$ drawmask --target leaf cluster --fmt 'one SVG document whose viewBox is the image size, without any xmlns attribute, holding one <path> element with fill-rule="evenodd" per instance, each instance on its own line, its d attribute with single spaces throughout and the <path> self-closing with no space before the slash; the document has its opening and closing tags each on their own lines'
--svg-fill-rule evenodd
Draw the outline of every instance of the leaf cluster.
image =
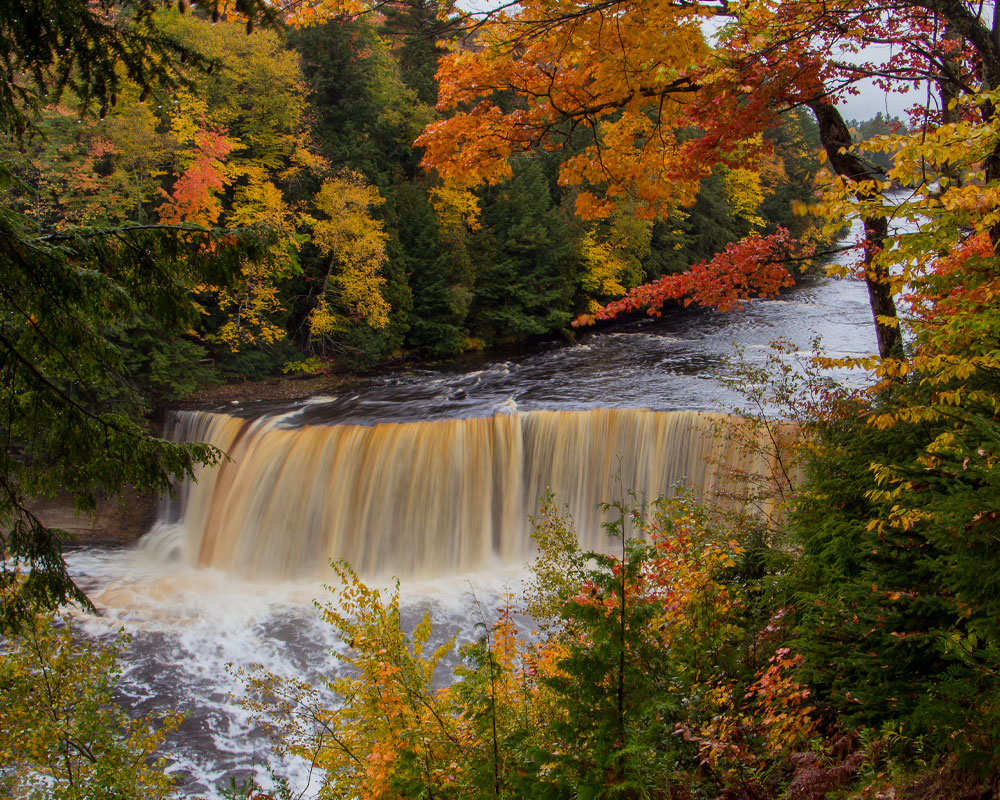
<svg viewBox="0 0 1000 800">
<path fill-rule="evenodd" d="M 166 734 L 178 725 L 181 718 L 171 715 L 158 719 L 130 719 L 114 702 L 113 689 L 120 672 L 116 659 L 129 640 L 121 633 L 111 646 L 91 645 L 74 635 L 68 621 L 39 615 L 26 620 L 17 633 L 3 641 L 3 656 L 0 662 L 0 788 L 6 796 L 42 798 L 49 800 L 94 800 L 98 798 L 129 798 L 155 800 L 172 796 L 172 781 L 164 772 L 165 761 L 153 759 Z"/>
</svg>

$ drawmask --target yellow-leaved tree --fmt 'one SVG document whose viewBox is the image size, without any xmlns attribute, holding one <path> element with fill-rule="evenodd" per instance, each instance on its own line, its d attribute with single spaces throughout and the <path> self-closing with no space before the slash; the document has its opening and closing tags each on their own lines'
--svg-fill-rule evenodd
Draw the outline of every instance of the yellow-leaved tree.
<svg viewBox="0 0 1000 800">
<path fill-rule="evenodd" d="M 308 318 L 310 345 L 324 352 L 337 334 L 353 322 L 360 322 L 372 328 L 384 328 L 388 322 L 390 306 L 381 292 L 386 283 L 381 271 L 387 260 L 386 245 L 388 237 L 381 222 L 372 216 L 372 212 L 385 202 L 375 187 L 371 185 L 357 172 L 346 169 L 324 182 L 315 199 L 315 206 L 327 218 L 316 222 L 313 228 L 313 243 L 328 260 L 328 268 L 317 296 L 317 304 Z"/>
<path fill-rule="evenodd" d="M 756 231 L 764 228 L 765 222 L 759 213 L 759 209 L 765 198 L 761 175 L 758 170 L 745 168 L 725 169 L 724 181 L 727 202 L 734 216 L 744 220 L 752 230 Z"/>
<path fill-rule="evenodd" d="M 579 280 L 580 289 L 588 298 L 600 298 L 604 300 L 621 297 L 628 290 L 642 282 L 644 276 L 642 262 L 650 252 L 652 223 L 648 220 L 639 218 L 628 203 L 620 202 L 607 219 L 590 225 L 584 232 L 580 242 L 580 259 L 584 269 Z M 595 299 L 589 299 L 588 310 L 591 314 L 603 305 Z"/>
<path fill-rule="evenodd" d="M 292 210 L 275 184 L 259 175 L 252 175 L 249 182 L 236 190 L 227 223 L 232 227 L 267 226 L 274 235 L 265 261 L 243 263 L 241 270 L 241 279 L 228 287 L 219 287 L 216 292 L 220 309 L 228 314 L 216 337 L 234 351 L 244 344 L 271 344 L 283 338 L 286 331 L 273 320 L 283 311 L 278 287 L 301 270 L 297 256 L 301 239 L 296 233 L 297 227 L 308 220 L 305 216 Z"/>
<path fill-rule="evenodd" d="M 432 188 L 429 192 L 430 201 L 443 236 L 449 240 L 462 235 L 465 230 L 477 230 L 480 226 L 479 220 L 480 209 L 476 195 L 466 186 L 456 181 L 446 181 L 440 186 Z"/>
<path fill-rule="evenodd" d="M 610 242 L 598 240 L 594 232 L 589 230 L 584 233 L 581 243 L 581 259 L 584 269 L 580 279 L 580 287 L 587 295 L 616 298 L 625 294 L 626 288 L 621 281 L 621 277 L 627 266 L 626 262 L 615 253 L 613 246 Z M 602 307 L 601 303 L 591 299 L 588 311 L 594 313 Z"/>
<path fill-rule="evenodd" d="M 171 714 L 159 720 L 130 718 L 113 702 L 113 686 L 118 676 L 117 653 L 127 640 L 122 634 L 110 648 L 91 644 L 73 634 L 67 622 L 39 614 L 29 619 L 5 642 L 0 664 L 0 796 L 38 800 L 95 800 L 99 798 L 122 800 L 158 800 L 172 795 L 172 780 L 163 772 L 163 763 L 152 759 L 166 732 L 178 725 L 180 718 Z"/>
<path fill-rule="evenodd" d="M 333 598 L 323 608 L 323 617 L 338 633 L 347 647 L 331 651 L 340 667 L 324 685 L 316 687 L 265 672 L 243 676 L 249 691 L 245 703 L 276 739 L 280 754 L 299 756 L 324 771 L 322 797 L 367 800 L 398 797 L 405 793 L 397 791 L 403 783 L 426 790 L 431 796 L 447 796 L 446 789 L 457 781 L 462 744 L 461 723 L 450 708 L 447 689 L 434 687 L 445 657 L 454 652 L 454 637 L 434 647 L 429 642 L 433 630 L 427 614 L 409 634 L 402 623 L 398 582 L 388 593 L 365 585 L 347 565 L 335 564 L 339 584 L 330 588 Z"/>
</svg>

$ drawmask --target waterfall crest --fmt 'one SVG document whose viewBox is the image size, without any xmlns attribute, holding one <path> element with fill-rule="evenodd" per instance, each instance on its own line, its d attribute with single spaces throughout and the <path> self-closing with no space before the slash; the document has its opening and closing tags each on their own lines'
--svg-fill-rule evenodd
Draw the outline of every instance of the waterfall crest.
<svg viewBox="0 0 1000 800">
<path fill-rule="evenodd" d="M 536 512 L 538 498 L 551 488 L 560 507 L 569 506 L 585 548 L 602 549 L 605 538 L 597 505 L 631 489 L 649 501 L 679 486 L 690 487 L 699 498 L 727 491 L 732 469 L 769 473 L 769 457 L 748 451 L 717 431 L 725 416 L 700 412 L 596 409 L 583 411 L 536 411 L 479 418 L 389 424 L 283 427 L 280 416 L 251 420 L 205 412 L 179 412 L 169 421 L 167 434 L 173 441 L 211 441 L 230 457 L 220 467 L 199 470 L 197 483 L 185 482 L 172 500 L 163 504 L 158 522 L 142 546 L 200 566 L 222 569 L 252 578 L 285 578 L 323 574 L 330 558 L 345 559 L 365 576 L 429 577 L 485 570 L 497 565 L 524 562 L 532 556 L 528 516 Z"/>
</svg>

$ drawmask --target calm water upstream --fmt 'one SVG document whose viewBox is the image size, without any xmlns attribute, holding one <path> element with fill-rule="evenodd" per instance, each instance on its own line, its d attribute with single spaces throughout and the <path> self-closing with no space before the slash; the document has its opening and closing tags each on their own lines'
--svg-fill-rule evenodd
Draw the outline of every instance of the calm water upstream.
<svg viewBox="0 0 1000 800">
<path fill-rule="evenodd" d="M 621 409 L 727 411 L 740 402 L 719 380 L 735 373 L 726 360 L 741 345 L 750 361 L 763 360 L 770 341 L 783 336 L 808 356 L 812 337 L 820 335 L 828 354 L 871 353 L 876 345 L 863 283 L 819 278 L 805 283 L 776 299 L 755 301 L 739 312 L 687 311 L 659 321 L 644 321 L 599 334 L 584 334 L 574 343 L 551 343 L 517 358 L 458 362 L 436 369 L 400 371 L 360 383 L 338 396 L 280 408 L 233 406 L 226 413 L 260 419 L 247 428 L 265 449 L 245 455 L 246 462 L 278 463 L 266 448 L 281 450 L 281 467 L 257 475 L 249 486 L 227 487 L 229 501 L 196 499 L 208 492 L 207 479 L 165 514 L 155 544 L 132 550 L 82 550 L 70 555 L 71 568 L 102 612 L 101 618 L 81 618 L 83 629 L 102 637 L 123 626 L 132 633 L 122 688 L 125 701 L 140 713 L 182 710 L 188 717 L 169 745 L 177 761 L 171 766 L 185 792 L 212 796 L 230 775 L 266 761 L 268 745 L 251 726 L 231 693 L 239 691 L 227 667 L 260 664 L 275 673 L 317 678 L 330 671 L 329 649 L 337 645 L 311 603 L 324 597 L 321 571 L 301 575 L 292 568 L 278 578 L 244 566 L 251 563 L 231 541 L 208 540 L 215 530 L 239 516 L 239 506 L 260 505 L 253 520 L 265 519 L 271 491 L 293 470 L 319 472 L 337 469 L 328 444 L 298 445 L 307 429 L 313 439 L 332 436 L 326 426 L 353 426 L 332 432 L 353 437 L 336 445 L 353 466 L 372 459 L 362 426 L 476 418 L 515 413 L 528 422 L 516 426 L 517 447 L 543 449 L 540 430 L 557 417 L 523 412 Z M 484 608 L 491 608 L 505 586 L 518 587 L 524 551 L 499 545 L 501 521 L 492 520 L 476 553 L 446 553 L 444 574 L 434 574 L 434 550 L 414 572 L 420 579 L 403 582 L 408 615 L 430 606 L 444 625 L 469 630 L 471 587 Z M 462 429 L 445 451 L 434 450 L 432 464 L 491 452 L 489 469 L 532 487 L 546 476 L 515 476 L 495 458 L 499 433 L 480 430 L 474 421 L 444 427 L 380 426 L 382 440 L 392 432 L 413 431 L 417 444 L 394 444 L 385 458 L 397 461 L 439 432 Z M 551 455 L 551 463 L 604 448 L 605 422 L 599 435 L 588 421 L 566 451 Z M 363 467 L 375 476 L 388 475 L 393 465 L 368 463 Z M 629 452 L 643 450 L 645 434 L 634 428 Z M 292 519 L 289 508 L 302 505 L 292 487 L 286 510 L 276 519 Z M 395 516 L 395 527 L 404 529 L 416 506 Z M 441 491 L 464 492 L 463 475 Z M 199 538 L 191 546 L 190 531 L 198 514 Z M 205 558 L 229 547 L 230 560 Z M 438 491 L 440 480 L 427 489 L 410 485 L 409 492 Z M 379 491 L 391 493 L 396 485 L 387 476 Z M 302 764 L 281 766 L 301 778 Z M 505 498 L 498 490 L 494 499 L 500 516 Z M 519 470 L 535 470 L 544 453 Z M 239 482 L 235 471 L 217 483 Z M 405 472 L 428 471 L 416 461 Z M 449 517 L 441 526 L 469 524 Z M 293 538 L 302 532 L 288 529 L 277 534 Z M 406 536 L 389 549 L 409 547 Z M 606 419 L 594 413 L 572 419 Z"/>
</svg>

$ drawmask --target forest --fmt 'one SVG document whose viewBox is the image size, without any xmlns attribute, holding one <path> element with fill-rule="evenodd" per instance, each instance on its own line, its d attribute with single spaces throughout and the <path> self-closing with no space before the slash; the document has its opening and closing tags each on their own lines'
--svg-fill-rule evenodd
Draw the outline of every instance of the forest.
<svg viewBox="0 0 1000 800">
<path fill-rule="evenodd" d="M 406 625 L 397 590 L 379 591 L 337 562 L 322 614 L 344 645 L 330 654 L 342 669 L 318 686 L 264 672 L 240 671 L 248 718 L 271 735 L 275 754 L 310 764 L 310 785 L 248 767 L 227 789 L 230 798 L 790 798 L 994 798 L 1000 780 L 1000 488 L 1000 268 L 1000 49 L 993 9 L 961 0 L 722 2 L 535 0 L 476 13 L 433 1 L 35 0 L 0 10 L 0 373 L 0 428 L 5 440 L 0 503 L 0 793 L 13 798 L 156 798 L 177 796 L 162 746 L 182 715 L 131 716 L 116 701 L 126 634 L 104 644 L 76 635 L 60 607 L 97 611 L 66 569 L 66 537 L 32 512 L 36 500 L 62 492 L 83 515 L 126 488 L 156 493 L 228 457 L 211 443 L 166 440 L 149 423 L 165 406 L 215 383 L 370 370 L 562 336 L 629 315 L 668 315 L 693 304 L 728 311 L 791 286 L 804 270 L 820 270 L 847 226 L 860 219 L 864 234 L 839 272 L 866 284 L 878 352 L 861 357 L 819 351 L 799 370 L 780 341 L 766 367 L 744 365 L 739 382 L 747 403 L 728 435 L 770 453 L 773 471 L 747 477 L 744 495 L 701 505 L 684 495 L 652 501 L 606 498 L 608 551 L 584 552 L 557 496 L 531 521 L 538 554 L 523 596 L 509 596 L 473 642 L 439 641 L 431 617 Z M 914 99 L 906 119 L 845 120 L 837 106 L 864 82 Z M 842 386 L 828 377 L 838 367 L 867 373 L 864 387 Z"/>
<path fill-rule="evenodd" d="M 422 151 L 413 142 L 437 113 L 436 63 L 462 30 L 438 4 L 416 2 L 386 9 L 385 13 L 283 31 L 261 30 L 248 37 L 245 23 L 226 18 L 213 26 L 195 12 L 157 11 L 156 25 L 219 66 L 187 76 L 184 88 L 169 93 L 124 85 L 113 108 L 83 116 L 71 96 L 41 111 L 31 140 L 11 138 L 4 154 L 17 185 L 8 186 L 8 203 L 41 231 L 62 231 L 74 226 L 121 227 L 156 224 L 246 229 L 266 225 L 272 237 L 266 256 L 231 277 L 188 286 L 198 314 L 171 327 L 148 315 L 121 320 L 116 338 L 132 378 L 149 397 L 169 401 L 213 381 L 254 379 L 288 372 L 367 367 L 400 356 L 436 357 L 569 332 L 573 317 L 599 307 L 636 286 L 685 269 L 753 232 L 773 233 L 780 225 L 803 238 L 811 227 L 804 217 L 792 216 L 792 201 L 807 201 L 818 165 L 816 127 L 805 114 L 794 114 L 766 132 L 770 153 L 747 170 L 718 166 L 702 183 L 694 203 L 654 219 L 639 219 L 626 204 L 602 220 L 583 221 L 574 214 L 575 190 L 558 185 L 558 158 L 539 147 L 523 154 L 509 178 L 485 189 L 442 178 L 420 166 Z"/>
</svg>

